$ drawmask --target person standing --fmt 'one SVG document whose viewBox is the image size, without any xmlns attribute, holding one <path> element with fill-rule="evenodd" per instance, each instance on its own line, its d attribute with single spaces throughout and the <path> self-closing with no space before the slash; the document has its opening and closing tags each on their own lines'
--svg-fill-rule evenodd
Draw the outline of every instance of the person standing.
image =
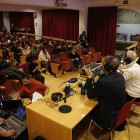
<svg viewBox="0 0 140 140">
<path fill-rule="evenodd" d="M 79 40 L 80 40 L 82 46 L 84 47 L 86 43 L 87 39 L 86 32 L 84 30 L 80 36 Z"/>
<path fill-rule="evenodd" d="M 3 35 L 6 36 L 7 34 L 7 29 L 5 25 L 3 25 L 2 32 L 3 30 Z"/>
</svg>

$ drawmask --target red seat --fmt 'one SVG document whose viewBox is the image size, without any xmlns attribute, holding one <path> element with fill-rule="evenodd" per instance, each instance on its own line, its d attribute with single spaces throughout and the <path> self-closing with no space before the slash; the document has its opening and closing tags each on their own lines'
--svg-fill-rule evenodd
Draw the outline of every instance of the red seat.
<svg viewBox="0 0 140 140">
<path fill-rule="evenodd" d="M 88 64 L 93 62 L 93 55 L 92 54 L 88 54 L 84 55 L 84 51 L 88 50 L 86 49 L 88 48 L 83 48 L 82 47 L 81 52 L 85 57 Z"/>
<path fill-rule="evenodd" d="M 92 53 L 94 57 L 93 60 L 95 62 L 100 61 L 100 55 L 101 53 L 100 52 L 96 52 L 94 48 L 95 47 L 90 47 L 89 46 L 88 51 Z"/>
<path fill-rule="evenodd" d="M 25 73 L 29 74 L 29 66 L 30 62 L 26 62 L 26 63 L 21 65 L 21 67 Z"/>
<path fill-rule="evenodd" d="M 34 56 L 36 56 L 38 60 L 39 53 L 41 52 L 36 52 L 35 54 L 34 52 Z"/>
<path fill-rule="evenodd" d="M 12 52 L 11 48 L 13 47 L 11 46 L 9 46 L 9 52 Z"/>
<path fill-rule="evenodd" d="M 77 49 L 76 52 L 79 56 L 83 58 L 82 63 L 82 65 L 85 65 L 86 63 L 86 59 L 84 55 L 82 54 L 80 49 Z"/>
<path fill-rule="evenodd" d="M 26 43 L 27 39 L 28 38 L 21 38 L 21 41 L 25 41 Z"/>
<path fill-rule="evenodd" d="M 46 45 L 45 48 L 49 51 L 51 51 L 53 48 L 53 46 L 51 45 Z"/>
<path fill-rule="evenodd" d="M 129 123 L 129 118 L 131 110 L 131 107 L 135 99 L 135 97 L 133 100 L 123 105 L 118 115 L 115 127 L 112 129 L 111 130 L 111 140 L 115 137 L 115 128 L 118 126 L 127 119 L 127 123 L 128 129 L 129 140 L 130 140 L 130 136 Z M 86 136 L 86 140 L 87 140 L 87 137 L 91 126 L 91 122 L 92 124 L 93 120 L 91 120 L 88 131 Z"/>
<path fill-rule="evenodd" d="M 38 48 L 39 50 L 43 50 L 44 48 L 44 46 L 39 46 Z"/>
<path fill-rule="evenodd" d="M 62 60 L 60 61 L 67 61 L 66 68 L 66 70 L 71 70 L 73 65 L 72 60 L 71 59 L 67 57 L 66 53 L 62 52 L 63 53 L 60 53 L 58 57 Z M 65 58 L 66 58 L 66 59 L 65 60 Z"/>
</svg>

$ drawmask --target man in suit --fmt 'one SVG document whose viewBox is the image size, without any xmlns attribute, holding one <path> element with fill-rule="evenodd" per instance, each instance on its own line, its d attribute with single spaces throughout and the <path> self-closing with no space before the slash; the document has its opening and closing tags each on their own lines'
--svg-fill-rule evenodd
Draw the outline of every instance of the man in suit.
<svg viewBox="0 0 140 140">
<path fill-rule="evenodd" d="M 86 32 L 84 30 L 80 36 L 79 40 L 80 40 L 82 46 L 84 47 L 86 43 L 87 39 Z"/>
<path fill-rule="evenodd" d="M 7 34 L 7 29 L 5 25 L 3 25 L 2 32 L 3 30 L 3 35 L 6 36 Z"/>
<path fill-rule="evenodd" d="M 12 23 L 11 26 L 10 30 L 12 36 L 14 32 L 15 34 L 15 27 Z"/>
<path fill-rule="evenodd" d="M 99 98 L 98 99 L 98 105 L 92 110 L 90 114 L 93 121 L 100 126 L 105 129 L 112 128 L 114 128 L 116 123 L 117 118 L 122 106 L 125 104 L 126 100 L 125 101 L 126 96 L 125 85 L 125 80 L 123 76 L 124 75 L 122 75 L 115 70 L 117 70 L 119 66 L 119 62 L 118 58 L 111 56 L 106 56 L 102 64 L 103 72 L 107 74 L 106 75 L 104 78 L 100 79 L 95 83 L 94 88 L 93 87 L 92 81 L 94 80 L 94 77 L 90 69 L 84 68 L 85 71 L 88 77 L 86 85 L 87 89 L 87 95 L 89 99 Z"/>
</svg>

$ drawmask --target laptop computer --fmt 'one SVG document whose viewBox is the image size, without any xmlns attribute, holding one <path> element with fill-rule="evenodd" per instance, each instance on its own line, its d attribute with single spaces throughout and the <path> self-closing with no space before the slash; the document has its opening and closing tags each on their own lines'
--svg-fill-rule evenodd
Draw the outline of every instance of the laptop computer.
<svg viewBox="0 0 140 140">
<path fill-rule="evenodd" d="M 22 101 L 20 100 L 22 99 L 17 99 L 19 100 L 3 100 L 1 101 L 3 106 L 3 108 L 18 108 L 20 106 L 18 105 L 23 105 Z"/>
</svg>

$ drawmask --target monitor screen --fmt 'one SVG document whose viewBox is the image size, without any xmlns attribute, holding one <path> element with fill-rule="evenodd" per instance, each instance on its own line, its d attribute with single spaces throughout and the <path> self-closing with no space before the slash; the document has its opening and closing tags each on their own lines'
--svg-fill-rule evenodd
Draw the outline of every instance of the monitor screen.
<svg viewBox="0 0 140 140">
<path fill-rule="evenodd" d="M 25 115 L 26 115 L 26 111 L 24 107 L 20 106 L 19 106 L 15 114 L 17 116 L 22 119 L 24 119 Z"/>
</svg>

